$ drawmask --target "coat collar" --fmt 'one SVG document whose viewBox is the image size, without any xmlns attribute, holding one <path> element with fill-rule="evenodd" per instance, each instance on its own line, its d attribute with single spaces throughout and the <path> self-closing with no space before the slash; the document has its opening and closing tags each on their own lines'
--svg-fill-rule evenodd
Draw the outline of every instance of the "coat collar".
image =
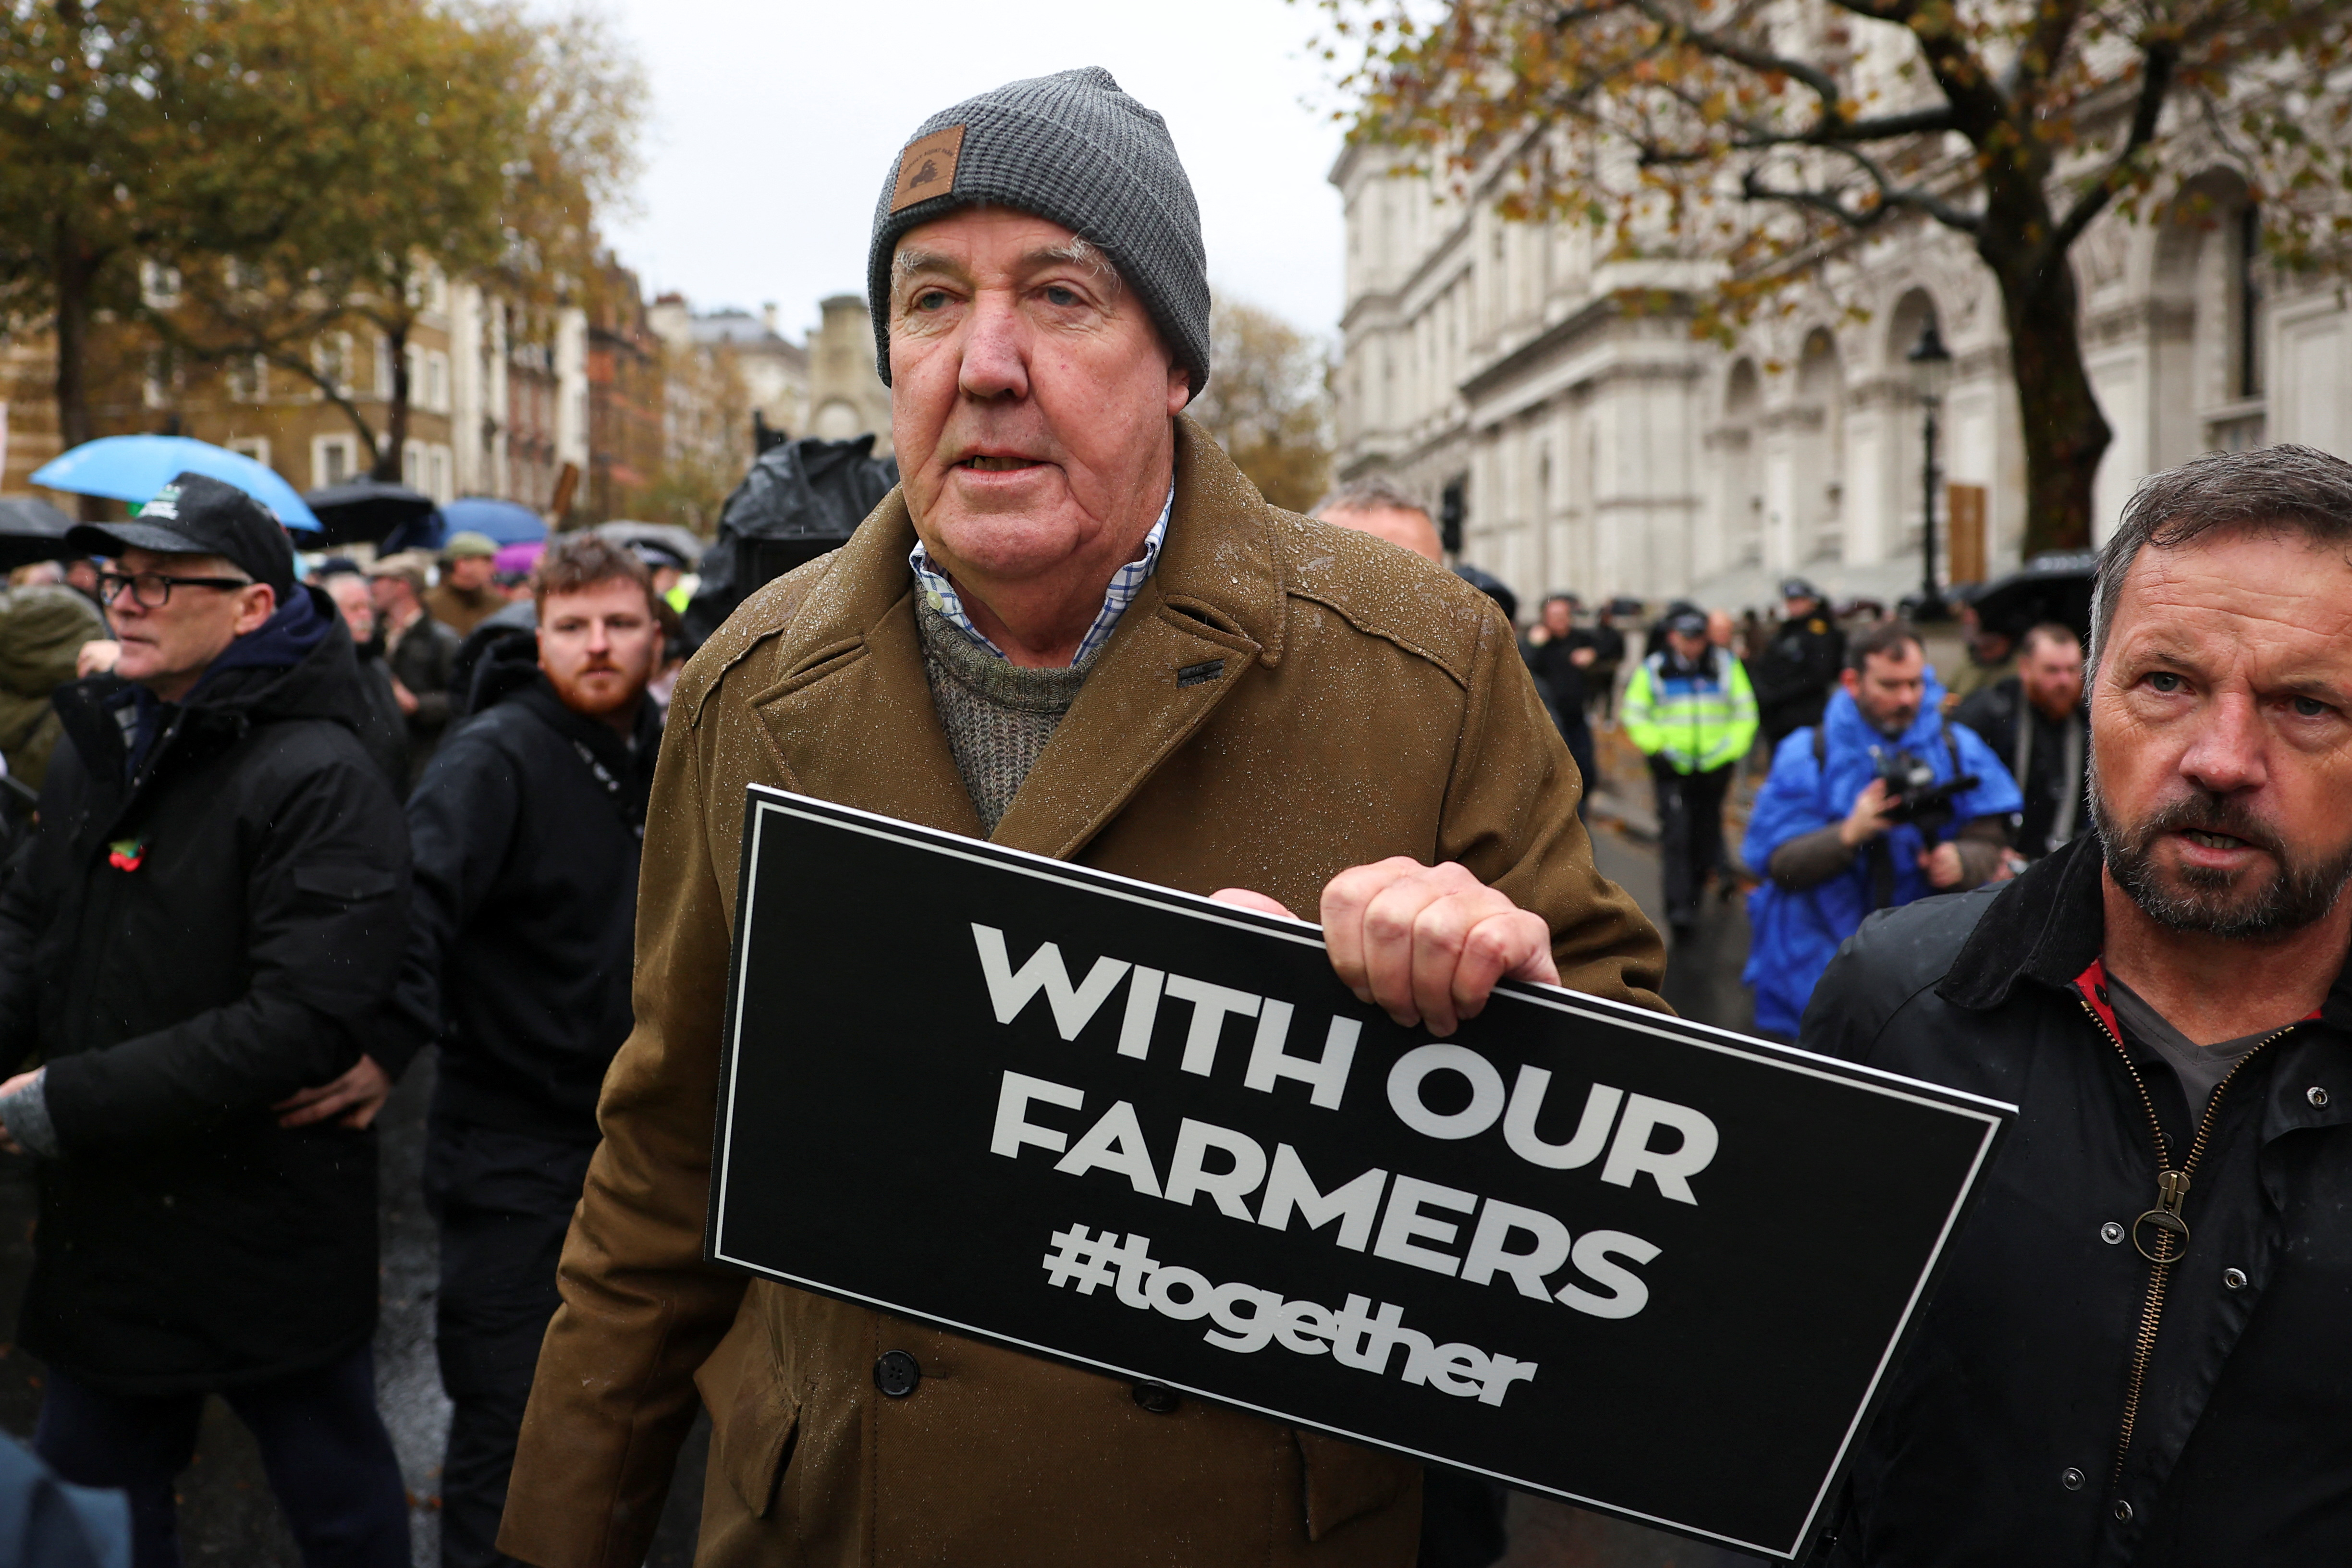
<svg viewBox="0 0 2352 1568">
<path fill-rule="evenodd" d="M 2104 941 L 2104 907 L 2100 883 L 2103 860 L 2095 835 L 2084 834 L 2032 865 L 1989 902 L 1937 992 L 1947 1001 L 1969 1009 L 1990 1009 L 2006 1001 L 2015 980 L 2021 975 L 2057 989 L 2069 984 L 2100 955 Z"/>
<path fill-rule="evenodd" d="M 1988 1010 L 2005 1002 L 2020 976 L 2056 990 L 2071 985 L 2100 959 L 2104 945 L 2103 850 L 2095 834 L 2084 834 L 2028 868 L 1989 902 L 1937 992 L 1945 1001 L 1973 1010 Z M 2338 974 L 2320 1012 L 2321 1022 L 2352 1034 L 2352 963 Z"/>
<path fill-rule="evenodd" d="M 1825 708 L 1823 721 L 1832 744 L 1866 756 L 1874 748 L 1895 747 L 1925 754 L 1926 748 L 1940 744 L 1948 726 L 1942 710 L 1944 690 L 1930 670 L 1925 680 L 1919 710 L 1902 735 L 1890 738 L 1864 719 L 1854 699 L 1842 689 L 1833 691 Z"/>
<path fill-rule="evenodd" d="M 996 843 L 1062 858 L 1076 853 L 1120 809 L 1152 772 L 1203 723 L 1252 664 L 1276 665 L 1282 655 L 1288 560 L 1283 521 L 1196 423 L 1177 418 L 1174 503 L 1158 569 L 1137 595 L 993 837 Z M 901 489 L 893 490 L 858 529 L 781 633 L 774 681 L 751 699 L 794 788 L 908 820 L 980 837 L 981 826 L 929 696 L 907 559 L 916 537 Z"/>
</svg>

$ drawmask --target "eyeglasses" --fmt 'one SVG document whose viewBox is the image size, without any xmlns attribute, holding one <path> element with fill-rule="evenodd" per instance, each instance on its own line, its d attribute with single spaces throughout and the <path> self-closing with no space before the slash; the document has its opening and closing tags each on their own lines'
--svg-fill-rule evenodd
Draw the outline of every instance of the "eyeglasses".
<svg viewBox="0 0 2352 1568">
<path fill-rule="evenodd" d="M 138 606 L 155 610 L 168 605 L 173 588 L 183 586 L 230 591 L 254 585 L 250 580 L 216 577 L 185 576 L 150 572 L 132 574 L 101 572 L 98 578 L 99 595 L 103 605 L 111 605 L 127 588 Z"/>
</svg>

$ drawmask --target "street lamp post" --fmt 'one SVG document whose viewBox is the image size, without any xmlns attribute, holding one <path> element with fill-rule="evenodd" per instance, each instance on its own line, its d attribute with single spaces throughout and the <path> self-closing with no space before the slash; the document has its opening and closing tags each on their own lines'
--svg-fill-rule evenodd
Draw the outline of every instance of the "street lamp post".
<svg viewBox="0 0 2352 1568">
<path fill-rule="evenodd" d="M 1923 408 L 1923 576 L 1919 616 L 1925 620 L 1941 620 L 1949 613 L 1937 584 L 1936 565 L 1938 412 L 1952 374 L 1952 357 L 1942 342 L 1935 319 L 1928 319 L 1916 343 L 1907 353 L 1915 392 Z"/>
</svg>

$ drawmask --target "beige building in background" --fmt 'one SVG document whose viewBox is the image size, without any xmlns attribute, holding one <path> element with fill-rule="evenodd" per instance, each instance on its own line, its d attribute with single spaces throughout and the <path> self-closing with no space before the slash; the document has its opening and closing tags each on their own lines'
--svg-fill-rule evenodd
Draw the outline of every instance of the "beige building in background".
<svg viewBox="0 0 2352 1568">
<path fill-rule="evenodd" d="M 758 318 L 741 310 L 726 309 L 698 316 L 680 294 L 672 292 L 659 297 L 647 312 L 648 325 L 673 353 L 711 354 L 723 348 L 730 353 L 751 405 L 771 428 L 798 434 L 806 430 L 809 416 L 808 351 L 778 332 L 776 305 L 764 304 Z"/>
<path fill-rule="evenodd" d="M 877 436 L 874 456 L 891 456 L 890 392 L 876 371 L 874 327 L 864 296 L 842 293 L 821 301 L 822 321 L 809 342 L 811 417 L 807 428 L 792 433 L 843 440 L 871 432 Z"/>
<path fill-rule="evenodd" d="M 871 432 L 877 435 L 877 455 L 889 453 L 889 392 L 875 371 L 870 318 L 864 297 L 844 293 L 820 302 L 820 320 L 803 346 L 780 334 L 776 305 L 764 305 L 759 317 L 737 309 L 696 315 L 680 294 L 665 294 L 647 310 L 648 324 L 672 351 L 710 353 L 722 347 L 730 351 L 751 403 L 770 429 L 790 436 L 845 439 Z"/>
<path fill-rule="evenodd" d="M 646 385 L 604 392 L 608 452 L 591 457 L 596 423 L 595 351 L 586 310 L 570 307 L 538 316 L 474 282 L 425 277 L 406 351 L 411 391 L 408 427 L 398 459 L 401 481 L 439 501 L 476 494 L 513 500 L 549 514 L 572 470 L 572 508 L 593 514 L 630 500 L 656 480 L 665 461 L 699 461 L 712 467 L 722 495 L 750 461 L 752 410 L 773 432 L 841 439 L 873 433 L 878 456 L 889 454 L 890 395 L 874 369 L 871 321 L 862 296 L 827 298 L 804 345 L 778 331 L 775 306 L 695 314 L 682 296 L 667 294 L 644 310 Z M 369 453 L 348 415 L 308 379 L 257 360 L 175 366 L 111 325 L 92 342 L 92 415 L 101 434 L 175 431 L 256 457 L 304 492 L 364 475 Z M 0 494 L 35 494 L 29 475 L 58 453 L 53 339 L 37 331 L 0 339 Z M 389 340 L 356 323 L 326 332 L 311 345 L 312 361 L 383 438 L 387 437 L 394 363 Z M 166 303 L 170 279 L 151 279 L 152 300 Z M 602 353 L 613 362 L 620 350 L 608 331 Z M 618 463 L 629 483 L 601 482 Z M 643 423 L 642 440 L 623 439 Z"/>
<path fill-rule="evenodd" d="M 427 274 L 419 283 L 417 311 L 404 349 L 410 386 L 408 426 L 397 464 L 401 481 L 439 501 L 469 493 L 515 499 L 540 510 L 549 505 L 564 464 L 584 465 L 587 454 L 584 320 L 577 309 L 555 311 L 537 332 L 519 331 L 520 308 L 478 285 Z M 178 363 L 110 324 L 92 342 L 92 414 L 100 433 L 173 432 L 211 442 L 261 460 L 302 492 L 363 476 L 371 468 L 367 445 L 347 413 L 310 379 L 256 356 L 213 363 Z M 54 340 L 33 331 L 6 340 L 0 364 L 0 494 L 31 493 L 30 474 L 59 452 L 54 391 Z M 312 341 L 310 363 L 357 408 L 380 442 L 388 439 L 395 361 L 390 340 L 355 318 Z M 168 310 L 174 297 L 170 277 L 154 273 L 147 282 L 149 303 Z"/>
</svg>

